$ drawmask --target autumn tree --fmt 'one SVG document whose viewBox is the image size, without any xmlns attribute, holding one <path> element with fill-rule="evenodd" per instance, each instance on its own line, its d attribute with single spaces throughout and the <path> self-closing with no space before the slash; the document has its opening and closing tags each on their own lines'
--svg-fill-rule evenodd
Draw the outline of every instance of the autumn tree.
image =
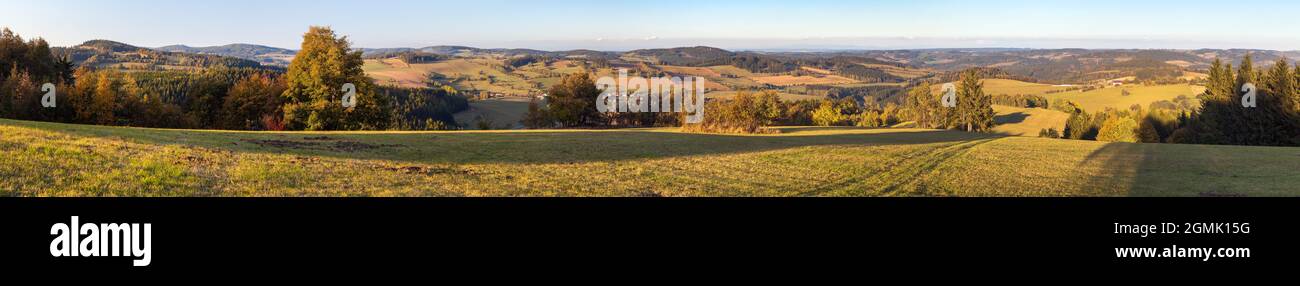
<svg viewBox="0 0 1300 286">
<path fill-rule="evenodd" d="M 286 128 L 296 130 L 368 130 L 387 129 L 391 114 L 387 111 L 389 99 L 376 92 L 373 82 L 362 70 L 363 63 L 362 52 L 351 48 L 351 44 L 346 37 L 339 37 L 328 27 L 313 26 L 304 34 L 301 48 L 286 71 L 286 88 L 282 96 L 285 102 L 283 109 Z M 345 84 L 355 85 L 356 106 L 346 108 L 342 106 Z"/>
<path fill-rule="evenodd" d="M 267 130 L 266 121 L 275 122 L 281 120 L 282 112 L 282 95 L 286 89 L 283 79 L 269 75 L 259 74 L 243 78 L 234 84 L 225 98 L 222 109 L 222 119 L 220 123 L 222 128 L 231 129 L 258 130 Z"/>
<path fill-rule="evenodd" d="M 577 127 L 599 125 L 605 125 L 604 115 L 597 111 L 595 104 L 601 92 L 596 86 L 589 74 L 582 72 L 567 75 L 557 84 L 548 91 L 547 103 L 545 107 L 534 110 L 530 108 L 530 113 L 534 113 L 526 116 L 533 119 L 536 125 L 546 125 L 557 124 L 561 127 Z M 544 119 L 535 119 L 538 115 L 533 112 L 544 114 Z"/>
</svg>

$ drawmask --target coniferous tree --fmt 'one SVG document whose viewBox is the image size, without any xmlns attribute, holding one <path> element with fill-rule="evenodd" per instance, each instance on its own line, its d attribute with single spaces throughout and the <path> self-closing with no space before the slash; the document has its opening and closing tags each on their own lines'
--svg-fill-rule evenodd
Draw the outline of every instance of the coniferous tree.
<svg viewBox="0 0 1300 286">
<path fill-rule="evenodd" d="M 983 89 L 983 85 L 978 73 L 974 70 L 967 70 L 963 75 L 958 86 L 957 94 L 958 98 L 958 128 L 970 132 L 985 132 L 993 127 L 993 121 L 994 113 L 991 106 L 991 95 L 985 93 Z"/>
<path fill-rule="evenodd" d="M 1246 145 L 1296 145 L 1300 139 L 1300 116 L 1298 116 L 1295 102 L 1297 95 L 1296 89 L 1297 83 L 1289 64 L 1283 59 L 1279 59 L 1260 80 L 1265 83 L 1259 87 L 1258 109 L 1253 112 L 1257 121 L 1253 123 L 1255 133 L 1250 137 L 1251 141 L 1239 143 Z"/>
</svg>

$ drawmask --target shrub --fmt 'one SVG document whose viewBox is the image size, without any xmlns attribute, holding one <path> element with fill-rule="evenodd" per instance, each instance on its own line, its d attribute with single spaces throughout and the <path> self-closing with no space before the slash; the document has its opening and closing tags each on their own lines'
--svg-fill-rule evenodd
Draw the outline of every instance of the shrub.
<svg viewBox="0 0 1300 286">
<path fill-rule="evenodd" d="M 1116 142 L 1123 142 L 1136 143 L 1141 141 L 1138 132 L 1139 127 L 1136 121 L 1130 118 L 1122 116 L 1113 116 L 1105 121 L 1097 136 L 1097 141 Z"/>
<path fill-rule="evenodd" d="M 1046 129 L 1042 129 L 1039 134 L 1039 137 L 1044 138 L 1048 138 L 1057 139 L 1061 138 L 1061 134 L 1056 129 L 1052 128 L 1048 128 Z"/>
<path fill-rule="evenodd" d="M 698 132 L 733 133 L 761 133 L 765 131 L 761 128 L 776 119 L 771 117 L 775 113 L 768 106 L 772 104 L 780 104 L 779 99 L 764 99 L 765 96 L 760 96 L 750 92 L 739 92 L 731 100 L 717 100 L 706 102 L 703 122 L 697 124 L 685 124 L 682 130 Z"/>
</svg>

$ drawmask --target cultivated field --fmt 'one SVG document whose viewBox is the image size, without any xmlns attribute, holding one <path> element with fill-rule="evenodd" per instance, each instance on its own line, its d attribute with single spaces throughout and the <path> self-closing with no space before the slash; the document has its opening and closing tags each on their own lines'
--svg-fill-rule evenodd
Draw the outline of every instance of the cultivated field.
<svg viewBox="0 0 1300 286">
<path fill-rule="evenodd" d="M 123 128 L 0 120 L 0 195 L 9 196 L 1289 196 L 1300 195 L 1300 148 L 1106 143 L 988 135 L 918 129 L 780 128 L 781 134 L 743 136 L 681 133 L 673 129 L 413 132 L 236 132 Z"/>
<path fill-rule="evenodd" d="M 483 59 L 452 59 L 434 63 L 408 64 L 396 59 L 374 60 L 366 60 L 363 68 L 367 75 L 375 79 L 376 83 L 383 85 L 393 85 L 405 87 L 426 87 L 431 73 L 437 73 L 447 77 L 450 84 L 458 90 L 475 91 L 484 91 L 509 95 L 526 95 L 540 92 L 533 82 L 541 82 L 545 86 L 558 80 L 560 76 L 544 72 L 550 69 L 540 64 L 536 64 L 518 69 L 514 72 L 505 72 L 502 68 L 499 60 Z M 523 76 L 531 76 L 532 81 L 524 79 Z"/>
<path fill-rule="evenodd" d="M 987 94 L 996 95 L 1043 95 L 1051 91 L 1067 90 L 1069 86 L 1061 86 L 1026 82 L 1006 79 L 986 79 L 981 82 L 984 84 L 984 89 Z"/>
<path fill-rule="evenodd" d="M 784 75 L 774 75 L 772 76 L 763 76 L 753 77 L 753 80 L 759 83 L 780 86 L 807 85 L 830 85 L 856 83 L 857 81 L 852 79 L 840 76 L 834 75 L 804 76 Z"/>
</svg>

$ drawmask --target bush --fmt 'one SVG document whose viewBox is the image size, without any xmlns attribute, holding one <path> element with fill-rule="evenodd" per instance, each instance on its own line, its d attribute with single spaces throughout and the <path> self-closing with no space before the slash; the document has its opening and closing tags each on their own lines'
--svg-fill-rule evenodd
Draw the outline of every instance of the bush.
<svg viewBox="0 0 1300 286">
<path fill-rule="evenodd" d="M 862 113 L 859 117 L 856 126 L 861 127 L 870 127 L 875 128 L 880 127 L 884 127 L 885 123 L 882 119 L 882 113 L 878 111 L 872 110 L 867 110 Z"/>
<path fill-rule="evenodd" d="M 685 124 L 682 130 L 698 132 L 735 133 L 747 134 L 754 133 L 764 133 L 762 127 L 775 120 L 774 116 L 779 115 L 780 112 L 772 112 L 772 105 L 780 106 L 780 99 L 769 98 L 765 95 L 756 95 L 750 92 L 740 92 L 730 100 L 715 100 L 706 103 L 704 118 L 700 124 Z"/>
<path fill-rule="evenodd" d="M 821 126 L 851 126 L 857 123 L 854 117 L 859 115 L 859 109 L 855 102 L 851 99 L 846 98 L 838 101 L 826 99 L 821 100 L 818 108 L 812 112 L 812 120 L 814 125 Z"/>
<path fill-rule="evenodd" d="M 1105 121 L 1097 136 L 1097 141 L 1114 142 L 1126 142 L 1133 143 L 1142 142 L 1138 132 L 1138 126 L 1137 122 L 1130 118 L 1122 116 L 1113 116 Z"/>
<path fill-rule="evenodd" d="M 1052 128 L 1048 128 L 1046 129 L 1042 129 L 1039 134 L 1039 137 L 1044 138 L 1048 138 L 1057 139 L 1061 138 L 1061 134 L 1056 129 Z"/>
</svg>

